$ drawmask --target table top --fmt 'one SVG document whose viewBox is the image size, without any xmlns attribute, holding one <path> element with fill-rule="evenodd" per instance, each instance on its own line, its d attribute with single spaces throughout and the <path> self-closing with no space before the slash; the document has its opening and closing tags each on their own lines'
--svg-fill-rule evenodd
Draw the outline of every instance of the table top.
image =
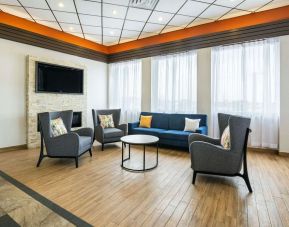
<svg viewBox="0 0 289 227">
<path fill-rule="evenodd" d="M 159 140 L 159 138 L 155 136 L 147 135 L 126 135 L 128 136 L 121 137 L 121 141 L 128 144 L 136 144 L 140 145 L 151 144 L 157 143 Z"/>
</svg>

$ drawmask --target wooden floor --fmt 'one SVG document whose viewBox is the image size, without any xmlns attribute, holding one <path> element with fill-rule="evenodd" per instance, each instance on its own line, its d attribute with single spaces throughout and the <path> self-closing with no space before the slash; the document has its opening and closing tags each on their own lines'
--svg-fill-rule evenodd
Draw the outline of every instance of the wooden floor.
<svg viewBox="0 0 289 227">
<path fill-rule="evenodd" d="M 187 152 L 160 148 L 159 166 L 155 170 L 145 173 L 131 173 L 121 169 L 120 164 L 121 155 L 120 144 L 116 145 L 107 145 L 105 151 L 101 152 L 99 146 L 95 146 L 92 159 L 86 154 L 80 158 L 80 167 L 76 169 L 73 160 L 66 160 L 44 159 L 39 169 L 35 167 L 38 156 L 38 150 L 25 150 L 0 153 L 0 169 L 49 199 L 95 226 L 230 226 L 289 226 L 289 158 L 272 154 L 249 152 L 248 162 L 249 174 L 254 193 L 249 194 L 242 178 L 230 178 L 198 175 L 195 186 L 191 185 L 192 173 L 190 166 L 190 158 Z M 133 147 L 134 154 L 132 163 L 127 164 L 141 163 L 141 148 Z M 151 147 L 148 152 L 151 157 L 151 165 L 154 160 L 154 153 L 155 148 Z"/>
</svg>

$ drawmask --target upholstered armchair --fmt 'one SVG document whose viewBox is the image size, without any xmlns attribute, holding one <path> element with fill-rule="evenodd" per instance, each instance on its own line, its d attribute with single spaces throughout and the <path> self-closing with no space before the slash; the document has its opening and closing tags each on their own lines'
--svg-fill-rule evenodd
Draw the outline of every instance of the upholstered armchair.
<svg viewBox="0 0 289 227">
<path fill-rule="evenodd" d="M 219 113 L 218 116 L 220 136 L 229 124 L 230 134 L 230 149 L 226 150 L 221 146 L 220 139 L 214 139 L 204 135 L 192 133 L 189 137 L 189 148 L 191 155 L 191 166 L 194 172 L 193 175 L 193 183 L 194 185 L 198 173 L 215 175 L 230 176 L 238 176 L 244 179 L 249 191 L 252 192 L 247 169 L 247 161 L 246 157 L 248 136 L 250 132 L 249 126 L 251 120 L 248 118 Z M 243 173 L 240 172 L 243 165 Z"/>
<path fill-rule="evenodd" d="M 92 156 L 91 149 L 93 141 L 93 130 L 90 128 L 82 128 L 77 130 L 71 131 L 72 120 L 73 116 L 73 110 L 67 110 L 69 111 L 51 112 L 39 113 L 39 122 L 41 137 L 41 146 L 39 159 L 37 165 L 38 168 L 41 162 L 44 157 L 57 158 L 71 158 L 75 159 L 76 168 L 78 168 L 78 158 L 89 150 L 90 156 Z M 52 136 L 50 121 L 59 118 L 60 116 L 67 130 L 67 134 L 65 134 L 55 137 Z M 44 144 L 46 149 L 46 154 L 44 154 Z"/>
<path fill-rule="evenodd" d="M 127 125 L 125 124 L 118 124 L 120 123 L 121 109 L 116 109 L 98 110 L 94 110 L 93 108 L 92 112 L 94 125 L 94 139 L 100 143 L 102 144 L 102 152 L 104 149 L 104 144 L 109 143 L 117 142 L 121 140 L 119 139 L 127 134 Z M 110 115 L 108 114 L 112 114 L 113 119 L 115 127 L 116 128 L 103 128 L 100 124 L 99 118 L 98 115 Z"/>
</svg>

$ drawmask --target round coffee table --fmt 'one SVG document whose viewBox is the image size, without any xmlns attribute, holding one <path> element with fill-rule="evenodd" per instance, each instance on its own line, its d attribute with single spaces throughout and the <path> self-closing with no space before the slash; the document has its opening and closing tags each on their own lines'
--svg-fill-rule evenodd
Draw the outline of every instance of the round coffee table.
<svg viewBox="0 0 289 227">
<path fill-rule="evenodd" d="M 143 172 L 151 170 L 157 167 L 158 165 L 158 146 L 159 138 L 155 136 L 147 135 L 126 135 L 128 136 L 121 137 L 122 145 L 122 160 L 121 167 L 126 170 L 128 171 L 137 172 Z M 142 145 L 143 147 L 143 168 L 141 169 L 132 169 L 124 166 L 124 162 L 130 160 L 130 145 Z M 147 168 L 146 169 L 145 163 L 146 155 L 145 146 L 148 145 L 153 145 L 151 144 L 155 144 L 157 145 L 156 154 L 156 163 L 153 167 Z M 129 148 L 129 153 L 128 158 L 124 158 L 124 147 L 127 143 Z"/>
</svg>

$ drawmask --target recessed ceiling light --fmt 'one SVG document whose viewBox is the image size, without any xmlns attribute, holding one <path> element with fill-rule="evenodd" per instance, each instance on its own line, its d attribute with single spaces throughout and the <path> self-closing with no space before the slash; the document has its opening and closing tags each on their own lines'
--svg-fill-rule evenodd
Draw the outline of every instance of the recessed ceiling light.
<svg viewBox="0 0 289 227">
<path fill-rule="evenodd" d="M 118 11 L 114 10 L 112 11 L 113 15 L 116 15 L 118 13 L 116 12 Z"/>
<path fill-rule="evenodd" d="M 158 21 L 162 21 L 163 19 L 164 18 L 160 17 L 159 16 Z"/>
<path fill-rule="evenodd" d="M 64 7 L 64 4 L 61 2 L 59 2 L 58 5 L 61 9 L 62 8 Z"/>
<path fill-rule="evenodd" d="M 74 30 L 74 27 L 69 27 L 69 28 L 71 31 Z"/>
<path fill-rule="evenodd" d="M 111 33 L 109 34 L 114 35 L 114 32 L 112 31 L 109 32 Z"/>
</svg>

